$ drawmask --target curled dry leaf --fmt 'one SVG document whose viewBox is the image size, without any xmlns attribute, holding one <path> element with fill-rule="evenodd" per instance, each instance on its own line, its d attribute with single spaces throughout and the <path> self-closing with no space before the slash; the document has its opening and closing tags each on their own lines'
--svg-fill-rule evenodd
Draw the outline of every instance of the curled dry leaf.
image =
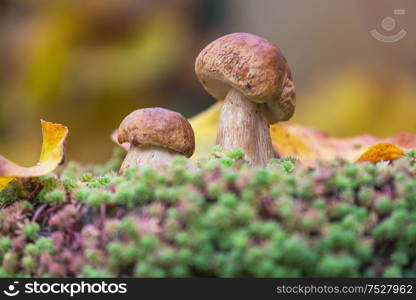
<svg viewBox="0 0 416 300">
<path fill-rule="evenodd" d="M 45 175 L 51 172 L 63 161 L 64 155 L 64 143 L 68 133 L 68 129 L 66 126 L 41 120 L 41 124 L 43 140 L 41 153 L 39 161 L 36 166 L 30 167 L 22 167 L 12 162 L 1 156 L 0 157 L 0 190 L 4 189 L 13 179 L 20 177 L 20 178 L 37 177 Z"/>
<path fill-rule="evenodd" d="M 331 160 L 339 158 L 352 162 L 365 160 L 373 162 L 396 159 L 402 156 L 405 149 L 416 148 L 416 135 L 405 133 L 400 133 L 392 137 L 383 139 L 370 135 L 363 135 L 347 138 L 340 138 L 332 137 L 322 131 L 312 128 L 299 125 L 284 123 L 278 123 L 270 126 L 270 131 L 273 147 L 277 154 L 281 157 L 294 157 L 299 159 L 304 165 L 314 167 L 320 161 Z M 196 148 L 193 160 L 208 155 L 215 144 L 217 128 L 221 106 L 221 101 L 217 103 L 189 120 L 195 132 Z M 112 140 L 118 144 L 117 139 L 117 133 L 115 130 L 112 135 Z M 128 144 L 118 145 L 128 151 Z"/>
<path fill-rule="evenodd" d="M 357 161 L 360 162 L 367 161 L 375 163 L 375 162 L 382 161 L 387 161 L 396 159 L 404 156 L 404 151 L 394 144 L 385 142 L 381 143 L 377 144 L 370 147 L 359 157 Z"/>
<path fill-rule="evenodd" d="M 351 162 L 356 161 L 360 154 L 366 151 L 366 148 L 378 142 L 377 138 L 369 135 L 365 135 L 348 138 L 338 138 L 332 137 L 321 131 L 316 129 L 304 126 L 291 124 L 275 124 L 271 126 L 271 134 L 274 147 L 279 156 L 284 157 L 292 156 L 298 158 L 304 165 L 314 167 L 318 161 L 329 160 L 340 158 Z"/>
<path fill-rule="evenodd" d="M 332 137 L 316 129 L 310 128 L 304 126 L 289 124 L 275 124 L 271 126 L 271 134 L 274 148 L 279 155 L 283 157 L 291 156 L 296 157 L 305 165 L 314 167 L 318 161 L 330 160 L 340 158 L 352 162 L 361 162 L 366 161 L 373 162 L 394 160 L 403 156 L 405 150 L 416 147 L 416 135 L 405 133 L 401 133 L 389 138 L 381 139 L 371 135 L 364 135 L 347 138 L 338 138 Z"/>
</svg>

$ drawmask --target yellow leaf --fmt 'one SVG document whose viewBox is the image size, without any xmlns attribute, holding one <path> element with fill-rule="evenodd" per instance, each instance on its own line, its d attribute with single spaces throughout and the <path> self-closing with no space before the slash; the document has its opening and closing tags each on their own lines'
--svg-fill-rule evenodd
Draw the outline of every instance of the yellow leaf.
<svg viewBox="0 0 416 300">
<path fill-rule="evenodd" d="M 360 162 L 367 161 L 375 163 L 384 160 L 384 161 L 393 160 L 404 156 L 404 152 L 397 146 L 393 144 L 385 142 L 383 142 L 378 144 L 371 146 L 359 157 L 357 161 Z"/>
<path fill-rule="evenodd" d="M 216 102 L 216 103 L 204 111 L 193 117 L 189 121 L 194 131 L 195 137 L 195 150 L 194 154 L 192 158 L 197 159 L 203 156 L 209 155 L 212 149 L 216 142 L 217 128 L 219 120 L 222 102 Z"/>
<path fill-rule="evenodd" d="M 271 126 L 272 129 L 278 126 L 282 127 L 287 134 L 280 137 L 273 135 L 273 129 L 271 131 L 273 146 L 276 151 L 281 157 L 294 156 L 298 158 L 305 165 L 313 167 L 317 165 L 319 161 L 326 161 L 336 159 L 344 159 L 351 162 L 356 160 L 359 155 L 363 152 L 365 148 L 377 142 L 377 138 L 367 135 L 358 136 L 349 138 L 340 138 L 332 137 L 317 129 L 300 125 L 281 123 L 283 124 L 276 124 Z M 281 150 L 290 147 L 286 152 Z M 296 143 L 292 141 L 297 141 Z"/>
<path fill-rule="evenodd" d="M 15 177 L 0 177 L 0 191 L 7 187 L 9 183 L 15 179 Z"/>
<path fill-rule="evenodd" d="M 306 143 L 304 138 L 298 136 L 290 132 L 290 128 L 281 124 L 277 123 L 270 126 L 270 133 L 273 147 L 278 154 L 282 157 L 293 157 L 297 158 L 305 164 L 309 165 L 313 164 L 312 161 L 318 154 Z"/>
<path fill-rule="evenodd" d="M 319 161 L 326 161 L 334 159 L 343 159 L 350 162 L 363 161 L 377 162 L 381 160 L 391 160 L 404 156 L 403 150 L 416 147 L 416 136 L 411 134 L 400 133 L 392 137 L 383 139 L 370 135 L 364 135 L 347 138 L 338 138 L 330 136 L 316 129 L 299 125 L 289 124 L 276 125 L 271 126 L 271 133 L 274 147 L 277 153 L 281 156 L 294 156 L 299 158 L 302 163 L 308 166 L 316 166 Z M 273 135 L 273 128 L 279 126 L 287 133 L 279 136 Z"/>
<path fill-rule="evenodd" d="M 0 190 L 5 188 L 11 180 L 17 177 L 25 178 L 30 177 L 37 177 L 45 175 L 51 172 L 63 161 L 64 155 L 64 143 L 68 133 L 68 128 L 64 125 L 48 122 L 41 120 L 43 140 L 41 153 L 39 161 L 37 165 L 32 167 L 22 167 L 8 160 L 2 156 L 0 156 Z"/>
</svg>

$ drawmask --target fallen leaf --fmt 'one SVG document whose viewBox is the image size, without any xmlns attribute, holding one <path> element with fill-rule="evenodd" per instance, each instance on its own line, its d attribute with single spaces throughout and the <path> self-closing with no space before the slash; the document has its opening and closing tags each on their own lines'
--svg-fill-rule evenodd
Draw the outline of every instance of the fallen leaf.
<svg viewBox="0 0 416 300">
<path fill-rule="evenodd" d="M 0 191 L 7 187 L 9 183 L 15 179 L 15 177 L 0 177 Z"/>
<path fill-rule="evenodd" d="M 222 102 L 217 102 L 207 109 L 193 117 L 189 119 L 189 121 L 194 131 L 195 137 L 195 151 L 192 157 L 194 160 L 200 158 L 200 157 L 209 155 L 213 147 L 216 143 L 217 128 L 219 121 L 220 113 Z"/>
<path fill-rule="evenodd" d="M 375 163 L 379 161 L 388 161 L 396 159 L 404 156 L 404 152 L 399 147 L 394 144 L 385 142 L 383 142 L 372 146 L 365 152 L 359 157 L 357 161 L 360 162 L 367 161 Z"/>
<path fill-rule="evenodd" d="M 305 164 L 307 165 L 311 165 L 314 158 L 320 155 L 317 151 L 317 149 L 314 149 L 310 146 L 305 138 L 292 133 L 286 126 L 285 126 L 278 123 L 270 126 L 270 131 L 272 142 L 273 147 L 278 154 L 282 157 L 293 157 L 297 158 Z"/>
<path fill-rule="evenodd" d="M 347 138 L 340 138 L 332 137 L 319 130 L 299 125 L 289 124 L 275 124 L 271 126 L 271 133 L 275 150 L 281 156 L 296 156 L 303 164 L 314 167 L 319 161 L 323 161 L 335 159 L 343 159 L 350 162 L 361 161 L 366 161 L 377 162 L 383 160 L 391 160 L 396 159 L 404 155 L 404 151 L 416 146 L 416 136 L 408 133 L 400 133 L 392 137 L 382 139 L 371 135 L 364 135 Z M 276 127 L 280 127 L 289 134 L 279 137 L 272 134 Z M 302 144 L 290 142 L 295 139 L 302 141 Z M 291 150 L 290 147 L 298 148 L 299 150 Z M 298 156 L 295 152 L 299 152 Z"/>
<path fill-rule="evenodd" d="M 365 135 L 348 138 L 340 138 L 332 137 L 320 130 L 304 126 L 284 123 L 279 123 L 271 126 L 271 131 L 273 146 L 278 154 L 282 157 L 293 156 L 299 159 L 305 165 L 313 167 L 320 161 L 339 159 L 344 159 L 348 161 L 356 161 L 360 154 L 364 152 L 367 147 L 378 142 L 376 138 L 369 135 Z M 274 135 L 273 132 L 277 126 L 282 128 L 287 134 L 280 137 Z M 306 146 L 301 147 L 290 142 L 293 138 L 300 141 Z M 299 149 L 297 150 L 290 150 L 290 147 Z"/>
<path fill-rule="evenodd" d="M 22 167 L 8 160 L 2 156 L 0 156 L 0 190 L 4 189 L 12 180 L 19 177 L 22 178 L 37 177 L 45 175 L 51 172 L 63 161 L 64 155 L 64 143 L 68 133 L 68 128 L 64 125 L 48 122 L 41 120 L 41 124 L 43 140 L 41 153 L 39 161 L 36 166 L 30 167 Z"/>
</svg>

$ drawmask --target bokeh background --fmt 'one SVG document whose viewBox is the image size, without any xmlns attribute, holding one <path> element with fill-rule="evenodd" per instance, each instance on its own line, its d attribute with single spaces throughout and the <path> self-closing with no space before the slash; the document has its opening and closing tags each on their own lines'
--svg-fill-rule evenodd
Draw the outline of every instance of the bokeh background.
<svg viewBox="0 0 416 300">
<path fill-rule="evenodd" d="M 345 136 L 368 133 L 386 136 L 401 131 L 416 132 L 416 4 L 414 0 L 224 0 L 53 0 L 0 0 L 0 154 L 21 164 L 31 165 L 38 160 L 41 142 L 39 119 L 62 123 L 70 128 L 67 158 L 87 163 L 99 163 L 107 160 L 113 146 L 108 136 L 128 113 L 135 109 L 152 106 L 163 106 L 180 112 L 189 118 L 215 102 L 202 88 L 194 74 L 194 60 L 201 49 L 212 40 L 225 34 L 240 31 L 253 33 L 265 37 L 280 47 L 292 68 L 298 93 L 298 104 L 295 117 L 290 121 L 317 127 L 337 136 Z M 369 33 L 373 28 L 386 35 L 392 35 L 403 29 L 407 31 L 405 38 L 398 42 L 389 44 L 377 41 Z M 387 32 L 381 25 L 384 17 L 393 17 L 396 27 Z M 405 9 L 406 15 L 394 16 L 393 9 Z"/>
</svg>

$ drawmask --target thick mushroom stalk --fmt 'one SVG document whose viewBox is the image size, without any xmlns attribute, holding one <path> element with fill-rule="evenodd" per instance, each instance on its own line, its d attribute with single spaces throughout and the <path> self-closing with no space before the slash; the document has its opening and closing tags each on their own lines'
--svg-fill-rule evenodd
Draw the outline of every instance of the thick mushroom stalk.
<svg viewBox="0 0 416 300">
<path fill-rule="evenodd" d="M 262 103 L 256 103 L 248 100 L 244 94 L 233 88 L 228 92 L 221 110 L 220 121 L 218 127 L 216 143 L 227 149 L 235 149 L 239 148 L 245 150 L 246 158 L 253 166 L 265 165 L 275 156 L 269 131 L 269 123 L 266 117 L 266 106 Z"/>
<path fill-rule="evenodd" d="M 195 141 L 193 129 L 188 121 L 181 114 L 162 108 L 147 108 L 134 111 L 125 118 L 119 126 L 117 138 L 119 143 L 130 143 L 130 148 L 120 168 L 119 173 L 123 175 L 127 168 L 132 167 L 150 166 L 155 168 L 159 168 L 170 164 L 176 155 L 182 155 L 187 157 L 191 157 L 195 148 Z"/>
<path fill-rule="evenodd" d="M 144 166 L 149 166 L 153 168 L 158 169 L 164 166 L 169 165 L 176 156 L 180 155 L 179 153 L 172 150 L 159 147 L 155 146 L 136 146 L 131 144 L 130 148 L 120 168 L 119 173 L 124 174 L 126 169 L 131 167 Z"/>
<path fill-rule="evenodd" d="M 266 165 L 274 155 L 269 129 L 270 124 L 290 119 L 294 112 L 296 95 L 291 73 L 288 64 L 279 49 L 268 41 L 260 37 L 246 33 L 234 33 L 222 37 L 212 42 L 201 51 L 195 62 L 195 72 L 206 91 L 219 101 L 225 100 L 221 113 L 216 143 L 227 149 L 234 148 L 242 148 L 246 153 L 246 158 L 252 166 Z"/>
</svg>

